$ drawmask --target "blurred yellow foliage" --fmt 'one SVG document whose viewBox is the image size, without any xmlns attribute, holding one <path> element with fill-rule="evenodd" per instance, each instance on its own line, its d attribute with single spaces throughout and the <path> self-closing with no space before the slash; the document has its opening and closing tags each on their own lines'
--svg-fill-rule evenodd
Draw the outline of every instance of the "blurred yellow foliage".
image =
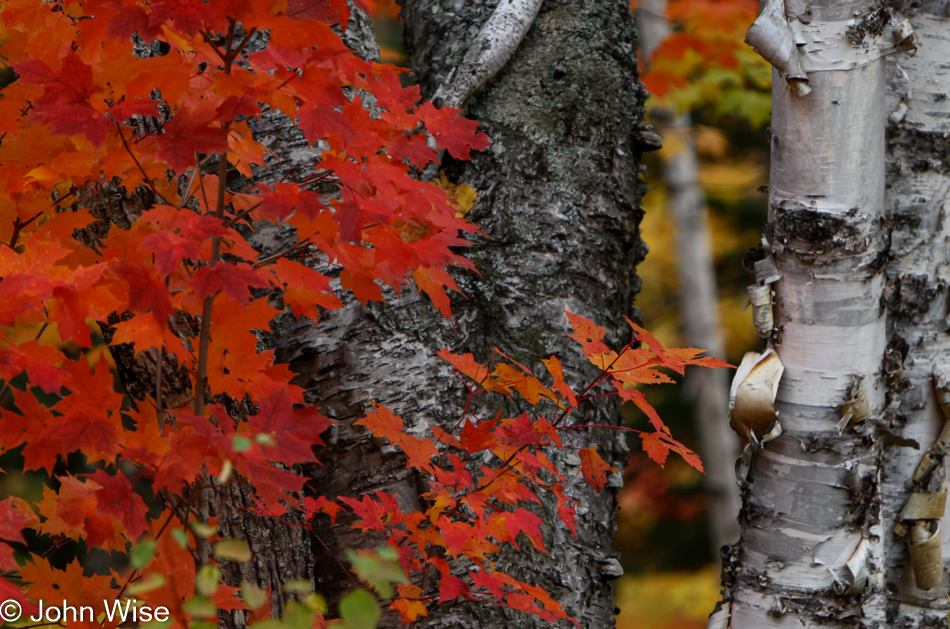
<svg viewBox="0 0 950 629">
<path fill-rule="evenodd" d="M 681 318 L 678 296 L 680 289 L 675 225 L 669 209 L 669 195 L 657 170 L 663 166 L 657 164 L 651 167 L 648 183 L 649 192 L 644 198 L 645 215 L 640 226 L 643 239 L 649 244 L 650 252 L 636 270 L 644 282 L 636 301 L 646 323 L 661 342 L 681 346 L 687 342 L 680 335 Z M 694 139 L 700 159 L 699 180 L 702 187 L 721 202 L 733 206 L 743 199 L 757 195 L 756 188 L 769 179 L 760 154 L 736 155 L 722 131 L 711 127 L 697 126 Z M 751 310 L 742 311 L 747 299 L 745 284 L 725 284 L 720 280 L 718 289 L 720 317 L 728 357 L 735 359 L 759 344 L 751 318 Z M 738 260 L 751 243 L 757 242 L 766 218 L 763 211 L 762 224 L 755 224 L 753 229 L 737 230 L 734 216 L 727 212 L 712 210 L 708 214 L 712 252 L 717 261 L 729 258 Z M 685 146 L 686 137 L 680 137 L 683 132 L 690 133 L 690 127 L 670 134 L 670 129 L 660 128 L 665 146 L 659 157 L 669 159 L 667 152 L 673 153 Z"/>
<path fill-rule="evenodd" d="M 616 583 L 615 601 L 621 610 L 617 618 L 617 629 L 704 629 L 709 615 L 720 598 L 720 569 L 718 565 L 710 565 L 694 572 L 673 572 L 626 576 L 620 578 Z"/>
</svg>

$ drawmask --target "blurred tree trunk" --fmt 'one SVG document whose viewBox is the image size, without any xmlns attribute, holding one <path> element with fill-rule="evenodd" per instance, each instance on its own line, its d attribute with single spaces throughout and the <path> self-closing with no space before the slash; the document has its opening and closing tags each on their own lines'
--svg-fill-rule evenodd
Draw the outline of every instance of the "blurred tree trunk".
<svg viewBox="0 0 950 629">
<path fill-rule="evenodd" d="M 671 112 L 657 112 L 656 121 L 662 124 L 660 134 L 667 142 L 663 176 L 676 229 L 677 258 L 680 281 L 680 312 L 686 345 L 708 350 L 709 355 L 725 359 L 713 256 L 710 245 L 711 236 L 703 192 L 698 179 L 698 163 L 691 119 L 688 113 L 672 116 Z M 694 399 L 696 421 L 700 438 L 700 451 L 706 472 L 705 487 L 707 497 L 709 530 L 713 557 L 719 557 L 720 547 L 738 540 L 739 492 L 735 482 L 734 462 L 738 455 L 738 440 L 728 425 L 728 372 L 721 370 L 695 369 L 688 372 L 684 385 Z M 641 38 L 641 59 L 645 65 L 655 49 L 670 32 L 665 0 L 647 0 L 638 4 L 638 19 Z M 660 122 L 661 117 L 668 119 L 664 125 Z"/>
<path fill-rule="evenodd" d="M 709 355 L 726 358 L 719 311 L 718 295 L 707 210 L 698 180 L 699 173 L 692 125 L 688 115 L 681 115 L 665 126 L 663 138 L 677 138 L 676 148 L 665 160 L 664 179 L 670 194 L 670 205 L 676 226 L 676 237 L 682 318 L 687 345 L 708 350 Z M 738 440 L 728 425 L 728 372 L 724 370 L 694 369 L 687 374 L 685 386 L 694 399 L 706 479 L 711 539 L 715 557 L 719 556 L 720 547 L 738 540 L 739 491 L 735 480 L 735 461 L 739 453 Z"/>
</svg>

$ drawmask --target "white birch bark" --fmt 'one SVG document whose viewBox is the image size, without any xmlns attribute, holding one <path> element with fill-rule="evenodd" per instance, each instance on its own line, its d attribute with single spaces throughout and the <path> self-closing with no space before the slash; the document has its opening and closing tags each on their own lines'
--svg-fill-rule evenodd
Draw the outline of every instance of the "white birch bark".
<svg viewBox="0 0 950 629">
<path fill-rule="evenodd" d="M 950 131 L 950 66 L 950 23 L 944 2 L 923 2 L 908 15 L 920 41 L 918 53 L 897 55 L 888 62 L 888 172 L 887 216 L 891 237 L 891 262 L 887 269 L 886 296 L 889 343 L 884 365 L 890 403 L 886 412 L 892 431 L 919 445 L 910 448 L 911 441 L 897 442 L 888 448 L 881 487 L 889 599 L 883 626 L 945 626 L 947 611 L 947 583 L 945 567 L 950 556 L 949 523 L 945 515 L 941 521 L 943 553 L 936 539 L 933 559 L 936 581 L 927 589 L 919 572 L 928 566 L 923 556 L 909 557 L 908 534 L 896 536 L 893 529 L 912 491 L 940 494 L 946 471 L 940 452 L 934 462 L 934 473 L 914 480 L 915 470 L 947 421 L 938 405 L 935 384 L 950 362 L 950 339 L 947 322 L 950 230 L 946 209 L 950 187 L 947 135 Z M 935 520 L 921 520 L 920 531 L 926 539 L 936 526 Z"/>
<path fill-rule="evenodd" d="M 707 211 L 701 186 L 698 181 L 698 163 L 690 116 L 682 113 L 660 131 L 662 136 L 675 135 L 677 151 L 668 157 L 662 174 L 668 191 L 676 232 L 678 271 L 680 279 L 680 310 L 686 341 L 689 346 L 706 349 L 711 356 L 726 358 L 718 307 L 718 298 Z M 696 400 L 695 416 L 700 438 L 700 451 L 706 472 L 705 483 L 712 557 L 718 557 L 721 546 L 737 541 L 738 536 L 739 494 L 734 475 L 734 462 L 738 454 L 738 441 L 727 424 L 728 402 L 728 373 L 722 370 L 691 370 L 687 375 L 686 385 Z M 670 32 L 666 14 L 667 0 L 647 0 L 638 5 L 642 63 L 647 64 L 652 53 Z"/>
<path fill-rule="evenodd" d="M 879 365 L 885 348 L 885 323 L 882 302 L 887 244 L 884 229 L 884 46 L 876 1 L 797 0 L 782 4 L 780 0 L 764 7 L 772 23 L 759 23 L 751 42 L 758 50 L 775 52 L 769 60 L 789 76 L 774 72 L 769 224 L 766 233 L 783 279 L 773 284 L 776 330 L 771 342 L 785 366 L 775 405 L 784 433 L 756 450 L 740 479 L 745 482 L 741 538 L 725 567 L 725 599 L 731 603 L 731 628 L 853 626 L 867 600 L 880 594 L 880 579 L 868 581 L 868 561 L 880 561 L 882 528 L 874 507 L 879 478 L 873 427 L 885 403 Z M 870 405 L 870 418 L 842 423 L 843 407 L 856 396 L 861 388 Z"/>
</svg>

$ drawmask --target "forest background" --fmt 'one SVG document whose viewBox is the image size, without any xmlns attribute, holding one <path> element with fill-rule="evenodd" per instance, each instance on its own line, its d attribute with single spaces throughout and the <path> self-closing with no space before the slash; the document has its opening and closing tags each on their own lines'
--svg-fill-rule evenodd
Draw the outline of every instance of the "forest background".
<svg viewBox="0 0 950 629">
<path fill-rule="evenodd" d="M 673 346 L 694 343 L 684 326 L 683 277 L 679 258 L 683 243 L 672 208 L 676 186 L 696 189 L 684 193 L 699 195 L 695 208 L 701 233 L 695 236 L 709 241 L 718 311 L 709 319 L 717 329 L 723 358 L 737 365 L 745 352 L 761 348 L 747 303 L 749 279 L 743 267 L 743 256 L 757 241 L 767 218 L 769 146 L 768 123 L 771 113 L 771 67 L 743 42 L 745 31 L 759 13 L 756 0 L 633 0 L 641 41 L 639 57 L 646 71 L 642 79 L 652 96 L 647 105 L 648 118 L 663 139 L 663 149 L 648 155 L 648 193 L 644 199 L 645 216 L 640 228 L 651 251 L 638 267 L 644 286 L 636 300 L 645 321 L 663 343 Z M 720 557 L 708 480 L 677 459 L 661 471 L 632 456 L 625 471 L 626 483 L 620 494 L 619 530 L 616 542 L 626 574 L 616 583 L 619 629 L 700 629 L 706 627 L 708 614 L 720 598 Z M 702 403 L 711 419 L 725 422 L 725 390 L 716 401 L 702 387 L 727 385 L 730 375 L 722 374 L 718 380 L 700 380 L 698 371 L 691 371 L 673 387 L 654 387 L 646 395 L 687 443 L 705 455 L 699 424 Z M 692 181 L 671 181 L 672 164 L 678 160 L 696 178 Z M 736 443 L 721 443 L 721 450 L 735 452 Z"/>
</svg>

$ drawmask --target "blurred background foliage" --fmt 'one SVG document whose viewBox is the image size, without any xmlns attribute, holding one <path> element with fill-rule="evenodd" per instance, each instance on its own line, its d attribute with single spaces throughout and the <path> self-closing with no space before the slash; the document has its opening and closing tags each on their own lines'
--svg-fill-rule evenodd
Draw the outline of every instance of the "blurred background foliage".
<svg viewBox="0 0 950 629">
<path fill-rule="evenodd" d="M 677 272 L 676 228 L 669 207 L 669 192 L 663 181 L 664 165 L 683 151 L 696 149 L 699 185 L 705 198 L 718 292 L 718 306 L 727 361 L 737 365 L 744 353 L 762 347 L 752 324 L 751 309 L 746 310 L 748 279 L 742 267 L 742 255 L 759 241 L 767 217 L 769 146 L 767 125 L 771 112 L 771 68 L 743 42 L 745 32 L 758 14 L 758 0 L 640 0 L 632 0 L 641 30 L 651 27 L 649 21 L 667 18 L 667 31 L 659 42 L 649 42 L 652 33 L 641 33 L 642 42 L 656 48 L 647 56 L 640 52 L 641 67 L 649 68 L 642 78 L 652 96 L 647 106 L 648 115 L 665 142 L 662 150 L 646 155 L 648 192 L 641 232 L 651 251 L 637 270 L 644 282 L 637 300 L 645 325 L 667 346 L 685 346 L 680 307 L 680 278 Z M 626 485 L 620 492 L 619 532 L 616 540 L 625 574 L 616 585 L 619 629 L 702 629 L 719 598 L 720 560 L 711 549 L 702 476 L 675 459 L 661 471 L 641 457 L 632 457 L 625 474 Z M 691 447 L 699 448 L 694 420 L 696 404 L 702 403 L 683 383 L 646 392 L 673 432 Z M 693 120 L 689 138 L 665 131 L 664 123 L 685 113 Z M 628 421 L 635 426 L 639 420 L 633 410 Z"/>
</svg>

